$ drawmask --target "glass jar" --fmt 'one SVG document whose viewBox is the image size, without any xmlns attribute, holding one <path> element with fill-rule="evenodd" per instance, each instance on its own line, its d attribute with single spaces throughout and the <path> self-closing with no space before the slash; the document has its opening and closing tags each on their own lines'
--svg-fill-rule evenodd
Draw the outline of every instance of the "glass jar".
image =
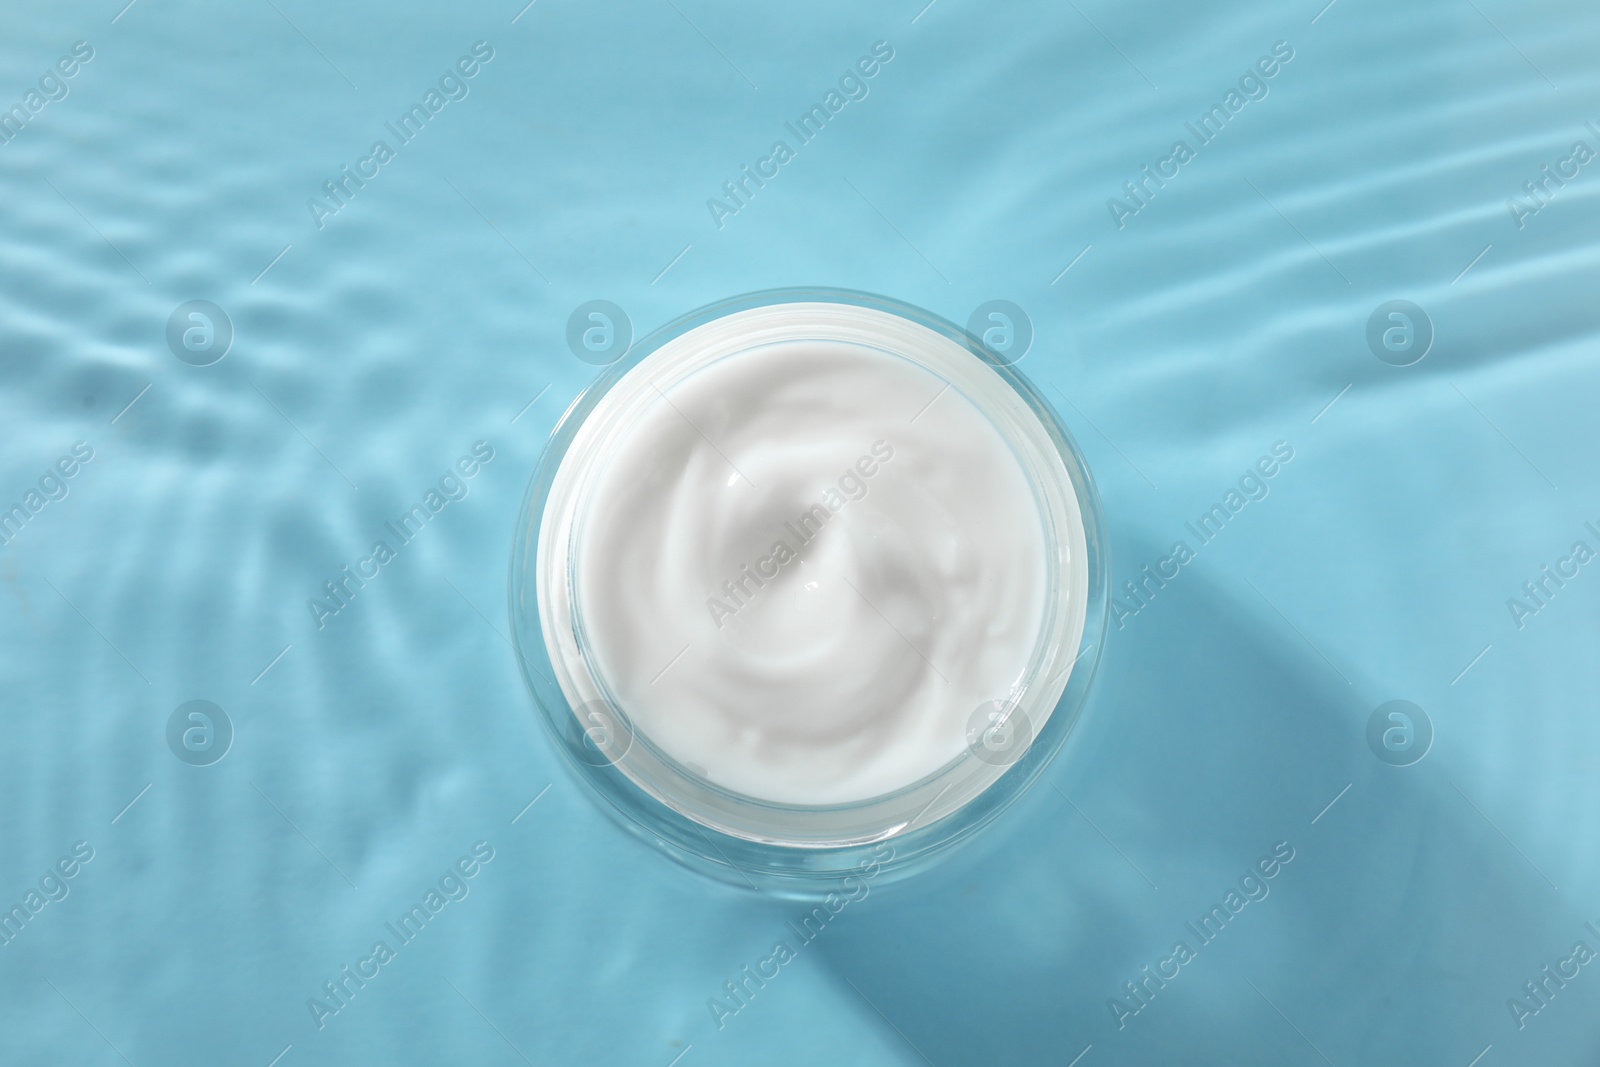
<svg viewBox="0 0 1600 1067">
<path fill-rule="evenodd" d="M 1065 426 L 1035 387 L 982 339 L 921 309 L 885 298 L 832 289 L 792 289 L 748 294 L 691 312 L 641 340 L 601 373 L 563 415 L 545 449 L 525 496 L 514 537 L 510 593 L 513 632 L 523 674 L 547 732 L 579 780 L 622 827 L 683 864 L 734 884 L 802 897 L 831 892 L 851 873 L 890 880 L 920 869 L 988 825 L 1035 780 L 1061 746 L 1083 707 L 1106 631 L 1108 566 L 1101 508 L 1088 468 Z M 941 380 L 985 416 L 1017 461 L 1040 523 L 1045 581 L 1037 631 L 1026 665 L 995 699 L 980 702 L 968 719 L 963 745 L 937 769 L 874 796 L 819 803 L 773 800 L 730 788 L 693 762 L 676 757 L 640 726 L 650 696 L 621 699 L 584 609 L 587 517 L 610 460 L 675 385 L 723 360 L 797 344 L 907 360 Z"/>
</svg>

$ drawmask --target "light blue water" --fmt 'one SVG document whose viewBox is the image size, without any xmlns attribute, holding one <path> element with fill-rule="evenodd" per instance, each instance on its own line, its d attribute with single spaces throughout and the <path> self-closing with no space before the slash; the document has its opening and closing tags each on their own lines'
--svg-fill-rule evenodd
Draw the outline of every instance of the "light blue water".
<svg viewBox="0 0 1600 1067">
<path fill-rule="evenodd" d="M 400 1063 L 767 1064 L 1413 1064 L 1580 1064 L 1600 1053 L 1600 971 L 1589 965 L 1533 1001 L 1522 986 L 1600 938 L 1599 719 L 1600 564 L 1583 566 L 1518 626 L 1506 601 L 1582 541 L 1600 550 L 1596 351 L 1600 162 L 1588 163 L 1520 226 L 1506 202 L 1595 133 L 1600 10 L 1575 2 L 1112 3 L 832 5 L 785 12 L 699 0 L 396 6 L 98 0 L 14 9 L 0 38 L 0 105 L 22 104 L 26 126 L 1 149 L 0 505 L 10 509 L 80 440 L 92 453 L 2 548 L 5 756 L 0 782 L 0 904 L 21 903 L 63 856 L 72 872 L 0 950 L 0 1063 Z M 623 838 L 576 789 L 537 730 L 506 641 L 506 558 L 520 494 L 553 421 L 594 373 L 564 343 L 568 313 L 591 298 L 621 304 L 639 332 L 729 293 L 803 283 L 880 291 L 960 321 L 989 298 L 1025 307 L 1037 336 L 1021 368 L 1056 398 L 1096 469 L 1110 520 L 1117 585 L 1188 541 L 1196 558 L 1116 631 L 1083 723 L 1043 783 L 985 841 L 930 877 L 854 903 L 719 1028 L 706 1001 L 769 954 L 796 910 L 699 881 Z M 1136 1013 L 1125 992 L 1278 841 L 1295 857 Z M 391 561 L 368 564 L 374 542 L 481 440 L 494 455 Z M 1436 337 L 1422 362 L 1394 368 L 1367 348 L 1367 318 L 1393 298 L 1425 308 Z M 1420 763 L 1389 766 L 1367 746 L 1368 716 L 1391 698 L 1422 706 L 1435 735 Z M 223 307 L 236 336 L 221 362 L 193 367 L 167 346 L 168 316 L 194 298 Z M 167 743 L 168 718 L 193 698 L 221 706 L 235 734 L 220 762 L 187 766 Z M 881 40 L 894 54 L 808 145 L 785 130 Z M 1294 456 L 1206 545 L 1186 529 L 1281 440 Z M 1294 52 L 1210 145 L 1186 131 L 1280 40 Z M 412 141 L 386 130 L 480 40 L 494 51 Z M 782 138 L 795 156 L 719 228 L 705 202 Z M 1196 154 L 1119 229 L 1106 202 L 1183 138 Z M 321 226 L 306 202 L 381 139 L 392 157 Z M 473 873 L 410 944 L 386 931 L 463 856 Z M 378 573 L 321 628 L 307 604 L 345 565 Z M 56 99 L 28 113 L 26 93 L 80 39 L 94 50 Z M 373 973 L 334 1014 L 321 988 L 347 965 Z"/>
</svg>

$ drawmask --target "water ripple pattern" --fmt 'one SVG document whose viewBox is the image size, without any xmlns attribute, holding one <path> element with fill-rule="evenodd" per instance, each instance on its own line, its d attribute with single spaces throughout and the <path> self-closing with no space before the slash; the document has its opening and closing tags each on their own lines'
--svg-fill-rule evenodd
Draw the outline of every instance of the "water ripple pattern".
<svg viewBox="0 0 1600 1067">
<path fill-rule="evenodd" d="M 14 10 L 0 39 L 0 692 L 0 1062 L 110 1064 L 560 1063 L 709 1064 L 1587 1063 L 1600 1047 L 1589 953 L 1600 952 L 1600 719 L 1593 714 L 1600 596 L 1600 359 L 1600 10 L 1575 0 L 1257 3 L 828 4 L 784 10 L 702 0 L 317 6 L 304 0 L 76 0 Z M 1037 788 L 980 843 L 925 880 L 877 888 L 807 937 L 801 907 L 705 884 L 620 834 L 567 776 L 536 725 L 508 641 L 506 564 L 517 505 L 547 435 L 597 369 L 568 346 L 568 316 L 593 299 L 623 308 L 637 337 L 691 308 L 753 289 L 808 283 L 887 293 L 962 323 L 991 299 L 1023 308 L 1034 340 L 1020 366 L 1057 405 L 1093 464 L 1111 523 L 1116 620 L 1083 725 Z"/>
</svg>

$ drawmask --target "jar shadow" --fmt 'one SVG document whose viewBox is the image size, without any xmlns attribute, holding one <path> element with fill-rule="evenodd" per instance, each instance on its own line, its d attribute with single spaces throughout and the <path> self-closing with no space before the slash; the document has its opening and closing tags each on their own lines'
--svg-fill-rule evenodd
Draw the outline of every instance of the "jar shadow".
<svg viewBox="0 0 1600 1067">
<path fill-rule="evenodd" d="M 1461 1063 L 1508 1034 L 1505 999 L 1538 971 L 1539 952 L 1566 954 L 1585 928 L 1527 862 L 1505 844 L 1451 781 L 1443 750 L 1410 766 L 1391 766 L 1368 747 L 1367 720 L 1392 695 L 1347 663 L 1334 669 L 1244 583 L 1221 588 L 1192 565 L 1110 638 L 1094 693 L 1074 735 L 1040 782 L 985 836 L 919 879 L 880 887 L 842 912 L 815 945 L 839 978 L 839 1000 L 891 1025 L 925 1059 L 940 1066 L 1071 1061 L 1092 1044 L 1096 1062 L 1321 1062 L 1309 1044 L 1336 1062 L 1412 1063 L 1463 1053 Z M 1158 558 L 1151 545 L 1122 537 L 1133 558 Z"/>
</svg>

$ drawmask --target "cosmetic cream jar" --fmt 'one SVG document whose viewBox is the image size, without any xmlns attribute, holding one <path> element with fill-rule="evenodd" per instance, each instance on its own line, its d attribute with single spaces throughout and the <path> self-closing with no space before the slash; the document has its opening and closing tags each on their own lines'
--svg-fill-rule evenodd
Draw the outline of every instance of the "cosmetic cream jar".
<svg viewBox="0 0 1600 1067">
<path fill-rule="evenodd" d="M 916 870 L 987 825 L 1035 779 L 1063 742 L 1082 707 L 1105 635 L 1107 559 L 1098 498 L 1081 454 L 1048 403 L 1018 371 L 980 339 L 927 312 L 882 298 L 832 289 L 754 293 L 693 312 L 638 342 L 573 401 L 547 445 L 520 512 L 511 562 L 511 619 L 522 670 L 546 728 L 577 776 L 624 827 L 679 861 L 735 884 L 800 894 L 825 891 L 870 859 L 890 878 Z"/>
</svg>

